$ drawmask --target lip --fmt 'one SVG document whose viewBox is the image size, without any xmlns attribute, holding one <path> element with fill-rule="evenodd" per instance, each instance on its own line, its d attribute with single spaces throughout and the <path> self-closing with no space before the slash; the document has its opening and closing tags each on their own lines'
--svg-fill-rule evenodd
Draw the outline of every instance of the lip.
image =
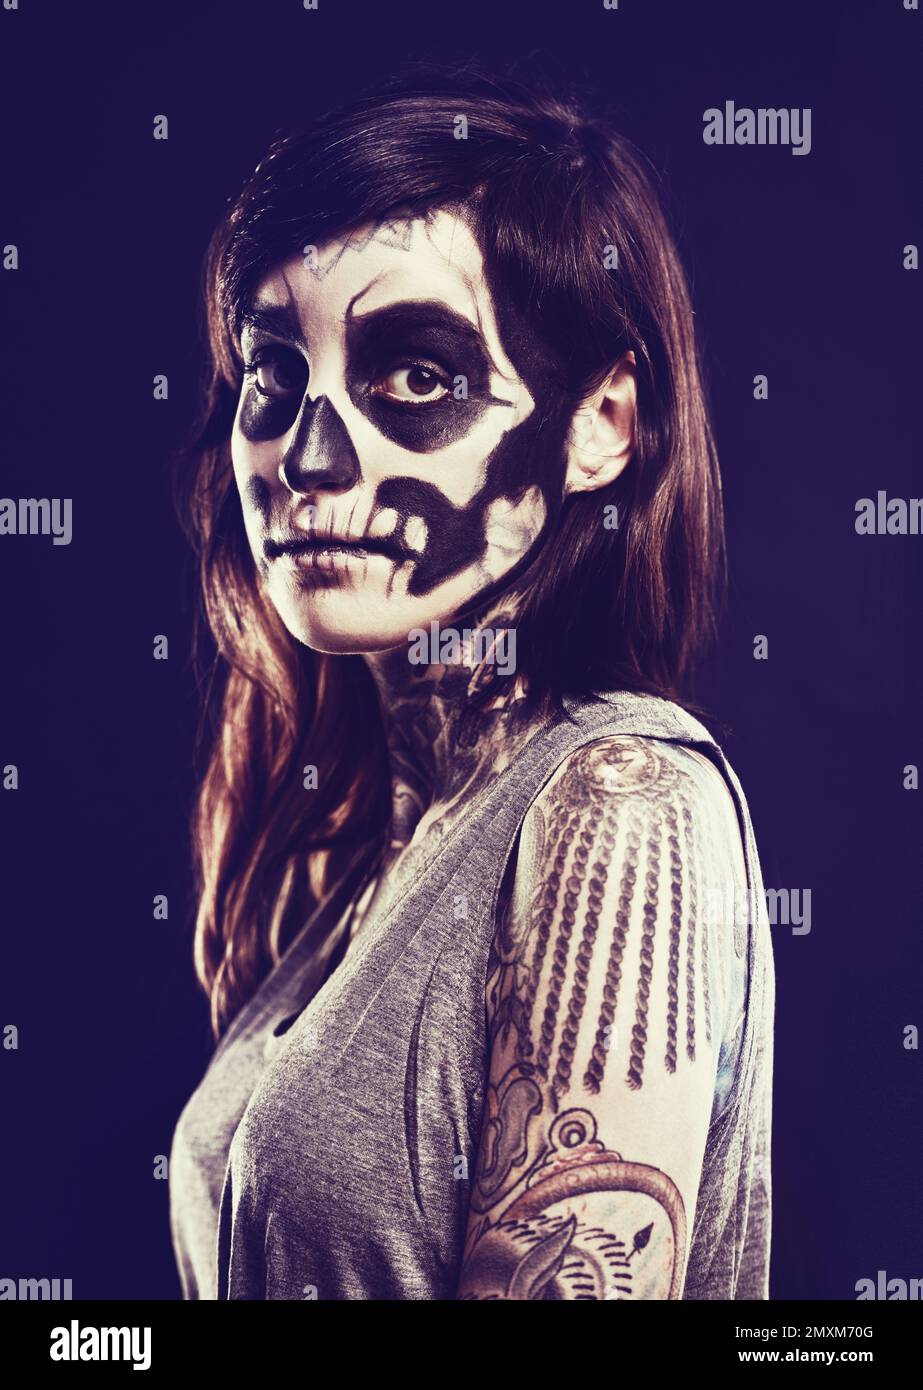
<svg viewBox="0 0 923 1390">
<path fill-rule="evenodd" d="M 302 571 L 319 572 L 335 572 L 344 571 L 364 563 L 373 557 L 387 558 L 355 546 L 345 546 L 341 544 L 318 545 L 289 552 L 287 557 L 296 568 Z"/>
<path fill-rule="evenodd" d="M 341 568 L 353 561 L 370 559 L 378 556 L 400 564 L 408 558 L 408 552 L 396 542 L 386 538 L 364 537 L 360 539 L 331 535 L 315 536 L 293 541 L 266 541 L 265 552 L 269 560 L 286 557 L 302 567 L 313 568 Z"/>
</svg>

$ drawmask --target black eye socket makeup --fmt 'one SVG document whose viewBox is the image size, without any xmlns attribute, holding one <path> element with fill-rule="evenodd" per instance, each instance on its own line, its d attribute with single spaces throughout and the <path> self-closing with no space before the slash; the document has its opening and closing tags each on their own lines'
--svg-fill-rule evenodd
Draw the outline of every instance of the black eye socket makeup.
<svg viewBox="0 0 923 1390">
<path fill-rule="evenodd" d="M 261 442 L 280 437 L 289 430 L 297 417 L 309 377 L 309 367 L 300 324 L 293 304 L 279 305 L 255 303 L 245 310 L 239 321 L 239 338 L 244 359 L 240 427 L 244 437 L 253 442 Z"/>
<path fill-rule="evenodd" d="M 430 453 L 457 442 L 471 431 L 491 404 L 511 408 L 513 403 L 495 398 L 490 391 L 491 359 L 476 327 L 440 301 L 404 301 L 357 316 L 346 310 L 346 386 L 351 401 L 389 440 L 413 452 Z M 278 437 L 290 429 L 299 411 L 310 374 L 298 323 L 290 307 L 267 306 L 247 312 L 241 322 L 251 350 L 244 367 L 244 383 L 251 386 L 241 408 L 240 429 L 254 443 Z M 299 344 L 299 348 L 271 340 L 267 335 L 284 336 Z"/>
<path fill-rule="evenodd" d="M 480 334 L 470 322 L 439 301 L 403 301 L 358 316 L 346 311 L 347 388 L 351 401 L 389 439 L 412 452 L 429 453 L 455 443 L 471 431 L 490 405 L 512 406 L 490 395 L 491 361 Z M 396 393 L 383 391 L 380 382 L 389 376 L 403 379 L 403 389 Z M 425 406 L 412 399 L 421 386 Z"/>
<path fill-rule="evenodd" d="M 309 365 L 301 353 L 278 343 L 269 343 L 264 346 L 254 346 L 244 364 L 243 383 L 244 396 L 240 416 L 240 430 L 249 441 L 259 442 L 279 437 L 289 430 L 297 417 L 309 379 Z"/>
<path fill-rule="evenodd" d="M 249 362 L 245 363 L 244 376 L 252 378 L 256 389 L 262 396 L 275 400 L 296 398 L 300 400 L 306 387 L 309 373 L 308 365 L 299 353 L 277 344 L 257 351 Z"/>
</svg>

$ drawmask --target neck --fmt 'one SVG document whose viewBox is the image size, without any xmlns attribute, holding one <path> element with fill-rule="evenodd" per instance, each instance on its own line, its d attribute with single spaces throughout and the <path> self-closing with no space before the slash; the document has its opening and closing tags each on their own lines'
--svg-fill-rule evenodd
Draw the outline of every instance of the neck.
<svg viewBox="0 0 923 1390">
<path fill-rule="evenodd" d="M 512 613 L 504 608 L 468 628 L 476 638 L 446 659 L 419 661 L 419 645 L 412 642 L 384 652 L 367 654 L 365 658 L 378 690 L 390 757 L 392 789 L 391 852 L 397 852 L 408 844 L 424 817 L 437 820 L 464 802 L 508 763 L 512 754 L 538 726 L 539 716 L 522 712 L 524 689 L 520 677 L 508 683 L 503 696 L 475 707 L 471 697 L 481 689 L 492 660 L 497 661 L 496 646 L 491 646 L 491 636 L 512 625 Z M 436 657 L 430 641 L 427 657 Z"/>
</svg>

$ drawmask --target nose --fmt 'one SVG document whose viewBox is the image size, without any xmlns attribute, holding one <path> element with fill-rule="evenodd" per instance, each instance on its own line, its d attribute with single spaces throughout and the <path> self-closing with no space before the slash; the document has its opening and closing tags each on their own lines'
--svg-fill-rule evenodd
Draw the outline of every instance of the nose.
<svg viewBox="0 0 923 1390">
<path fill-rule="evenodd" d="M 322 487 L 344 490 L 354 485 L 360 478 L 359 460 L 346 427 L 329 399 L 322 395 L 313 402 L 305 395 L 293 438 L 280 463 L 279 474 L 281 480 L 293 493 L 306 494 Z"/>
</svg>

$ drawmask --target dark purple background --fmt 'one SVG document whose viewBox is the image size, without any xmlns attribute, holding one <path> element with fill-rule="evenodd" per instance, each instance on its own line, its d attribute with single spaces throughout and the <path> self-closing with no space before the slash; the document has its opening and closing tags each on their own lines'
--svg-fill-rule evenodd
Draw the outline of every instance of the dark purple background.
<svg viewBox="0 0 923 1390">
<path fill-rule="evenodd" d="M 768 886 L 813 890 L 811 935 L 774 928 L 778 985 L 774 1139 L 774 1298 L 852 1298 L 858 1278 L 921 1276 L 920 1054 L 902 1049 L 903 1026 L 922 1023 L 920 793 L 902 790 L 903 765 L 920 762 L 920 537 L 857 537 L 853 525 L 857 497 L 920 495 L 920 276 L 901 268 L 902 246 L 919 240 L 920 16 L 894 0 L 756 4 L 625 0 L 617 13 L 595 3 L 321 3 L 316 14 L 286 2 L 25 4 L 0 16 L 4 190 L 0 243 L 18 243 L 22 269 L 0 275 L 3 327 L 1 495 L 74 497 L 74 542 L 0 537 L 3 591 L 1 764 L 18 763 L 22 789 L 0 794 L 3 856 L 0 1023 L 20 1026 L 20 1051 L 0 1053 L 5 1138 L 0 1150 L 0 1277 L 73 1277 L 76 1297 L 177 1297 L 167 1223 L 167 1183 L 153 1181 L 154 1156 L 168 1153 L 174 1120 L 208 1060 L 206 1007 L 193 981 L 186 830 L 197 697 L 187 659 L 194 578 L 169 508 L 165 459 L 190 418 L 198 369 L 196 313 L 200 261 L 213 222 L 276 128 L 309 117 L 409 56 L 507 58 L 529 53 L 536 69 L 589 82 L 615 101 L 621 127 L 659 167 L 688 265 L 711 378 L 726 492 L 733 581 L 731 611 L 712 707 L 733 729 L 726 745 L 751 801 Z M 783 147 L 706 148 L 701 113 L 724 103 L 813 108 L 812 153 L 800 158 Z M 151 920 L 154 894 L 170 895 L 169 922 Z M 169 375 L 169 402 L 152 400 L 152 377 Z M 752 400 L 752 378 L 768 373 L 769 401 Z M 151 659 L 158 633 L 170 636 L 169 662 Z M 769 636 L 769 661 L 752 659 L 754 634 Z M 152 118 L 169 116 L 169 141 L 152 140 Z"/>
</svg>

